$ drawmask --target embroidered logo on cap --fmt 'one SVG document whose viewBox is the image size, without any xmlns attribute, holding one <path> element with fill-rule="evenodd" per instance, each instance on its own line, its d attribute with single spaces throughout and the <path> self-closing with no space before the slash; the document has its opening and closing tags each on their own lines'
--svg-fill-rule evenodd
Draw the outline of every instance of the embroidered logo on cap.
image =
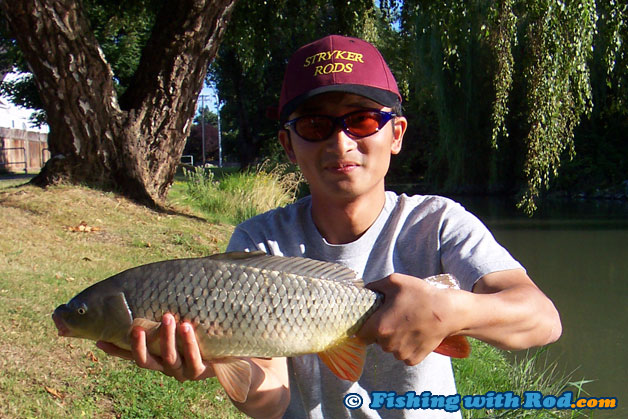
<svg viewBox="0 0 628 419">
<path fill-rule="evenodd" d="M 353 62 L 364 63 L 363 54 L 355 52 L 342 50 L 332 50 L 318 53 L 308 57 L 305 59 L 303 67 L 314 67 L 313 76 L 342 72 L 351 73 L 353 70 Z M 340 60 L 349 61 L 348 63 L 338 62 L 331 62 L 329 61 Z"/>
</svg>

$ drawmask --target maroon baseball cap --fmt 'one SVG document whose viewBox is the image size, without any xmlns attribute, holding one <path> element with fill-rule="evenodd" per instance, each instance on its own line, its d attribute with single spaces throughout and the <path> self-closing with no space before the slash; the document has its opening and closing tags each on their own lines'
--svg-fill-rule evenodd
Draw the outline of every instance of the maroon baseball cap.
<svg viewBox="0 0 628 419">
<path fill-rule="evenodd" d="M 360 39 L 336 35 L 330 35 L 302 47 L 293 54 L 286 68 L 280 97 L 279 110 L 280 119 L 284 121 L 304 101 L 316 95 L 328 92 L 345 92 L 357 94 L 368 98 L 384 106 L 393 107 L 401 103 L 401 97 L 394 77 L 379 51 L 371 44 Z"/>
</svg>

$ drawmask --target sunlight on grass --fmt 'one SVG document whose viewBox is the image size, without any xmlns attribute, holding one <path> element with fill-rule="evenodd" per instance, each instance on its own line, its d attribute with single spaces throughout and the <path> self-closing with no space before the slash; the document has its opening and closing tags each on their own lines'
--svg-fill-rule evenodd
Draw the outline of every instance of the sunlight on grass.
<svg viewBox="0 0 628 419">
<path fill-rule="evenodd" d="M 520 397 L 527 391 L 537 391 L 545 395 L 553 395 L 558 396 L 567 391 L 572 391 L 575 399 L 582 394 L 582 386 L 586 381 L 571 381 L 572 373 L 559 372 L 558 361 L 548 361 L 547 352 L 550 347 L 545 347 L 534 352 L 526 351 L 523 356 L 517 357 L 514 361 L 510 361 L 505 357 L 505 352 L 478 340 L 470 339 L 472 346 L 472 352 L 468 359 L 452 359 L 458 392 L 461 396 L 468 395 L 484 395 L 488 392 L 512 392 Z M 535 410 L 513 409 L 489 409 L 467 410 L 462 408 L 463 418 L 560 418 L 581 417 L 588 416 L 587 412 L 581 411 Z"/>
<path fill-rule="evenodd" d="M 158 260 L 202 256 L 223 251 L 235 224 L 248 217 L 294 200 L 301 181 L 300 175 L 284 171 L 283 167 L 271 169 L 263 167 L 254 171 L 215 175 L 198 170 L 188 173 L 186 181 L 176 183 L 169 198 L 171 212 L 157 212 L 138 205 L 116 194 L 75 186 L 57 186 L 44 189 L 0 183 L 0 303 L 0 409 L 0 417 L 117 417 L 150 418 L 154 417 L 223 418 L 243 417 L 231 404 L 215 379 L 182 383 L 158 373 L 139 369 L 130 362 L 107 356 L 88 341 L 58 337 L 50 315 L 55 307 L 89 285 L 130 267 Z M 555 364 L 545 364 L 541 354 L 528 356 L 513 364 L 507 360 L 502 351 L 477 341 L 472 341 L 473 349 L 470 359 L 454 360 L 459 395 L 484 394 L 489 391 L 540 391 L 545 394 L 559 394 L 569 388 L 579 395 L 585 382 L 569 382 L 569 377 L 557 373 Z M 464 417 L 570 417 L 578 412 L 534 411 L 478 411 L 463 411 Z M 80 224 L 91 228 L 83 232 L 76 228 Z"/>
<path fill-rule="evenodd" d="M 270 167 L 266 164 L 262 164 L 257 169 L 243 172 L 228 174 L 218 180 L 211 171 L 205 171 L 199 167 L 192 171 L 185 171 L 187 194 L 193 205 L 201 210 L 212 221 L 216 221 L 237 224 L 249 218 L 277 207 L 284 206 L 294 201 L 302 180 L 300 173 L 287 171 L 287 166 L 281 165 Z"/>
</svg>

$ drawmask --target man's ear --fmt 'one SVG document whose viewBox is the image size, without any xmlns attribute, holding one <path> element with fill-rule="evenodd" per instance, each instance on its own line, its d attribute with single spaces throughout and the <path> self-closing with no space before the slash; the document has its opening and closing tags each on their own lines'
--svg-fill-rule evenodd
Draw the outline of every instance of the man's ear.
<svg viewBox="0 0 628 419">
<path fill-rule="evenodd" d="M 401 151 L 403 139 L 405 133 L 407 128 L 407 120 L 404 116 L 399 116 L 394 118 L 393 129 L 393 140 L 391 146 L 391 154 L 397 154 Z"/>
<path fill-rule="evenodd" d="M 292 146 L 290 134 L 288 130 L 283 129 L 278 132 L 278 137 L 281 144 L 288 158 L 293 164 L 297 164 L 296 156 L 294 150 Z"/>
</svg>

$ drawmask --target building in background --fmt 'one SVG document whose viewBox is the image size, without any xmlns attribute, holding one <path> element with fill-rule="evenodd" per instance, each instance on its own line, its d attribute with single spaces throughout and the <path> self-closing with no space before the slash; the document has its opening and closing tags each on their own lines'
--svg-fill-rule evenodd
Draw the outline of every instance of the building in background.
<svg viewBox="0 0 628 419">
<path fill-rule="evenodd" d="M 36 127 L 30 121 L 32 110 L 13 105 L 7 97 L 0 96 L 0 172 L 36 172 L 41 169 L 49 157 L 47 139 L 49 129 L 47 125 Z M 7 73 L 3 80 L 20 78 L 20 74 L 12 73 Z"/>
</svg>

